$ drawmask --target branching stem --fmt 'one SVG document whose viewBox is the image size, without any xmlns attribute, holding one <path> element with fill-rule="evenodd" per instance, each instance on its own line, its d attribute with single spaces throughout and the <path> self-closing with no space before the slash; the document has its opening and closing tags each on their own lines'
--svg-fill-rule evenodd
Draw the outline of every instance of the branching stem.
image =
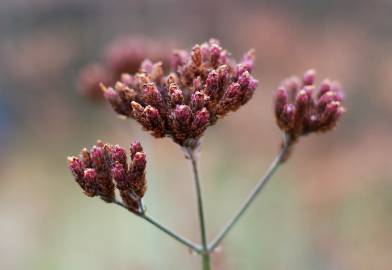
<svg viewBox="0 0 392 270">
<path fill-rule="evenodd" d="M 145 220 L 157 228 L 173 238 L 174 239 L 180 243 L 186 246 L 191 250 L 199 254 L 203 254 L 202 248 L 198 245 L 183 237 L 172 231 L 161 224 L 151 217 L 146 214 L 143 209 L 140 213 L 136 213 L 132 212 L 133 213 L 137 216 Z M 126 206 L 122 203 L 122 202 L 118 201 L 113 202 L 128 210 Z"/>
<path fill-rule="evenodd" d="M 213 252 L 219 245 L 231 229 L 245 212 L 249 207 L 263 188 L 281 164 L 289 149 L 291 145 L 289 138 L 285 136 L 283 141 L 283 145 L 281 150 L 270 166 L 265 175 L 261 177 L 259 181 L 253 190 L 234 216 L 224 227 L 218 235 L 211 243 L 208 248 L 208 252 Z"/>
</svg>

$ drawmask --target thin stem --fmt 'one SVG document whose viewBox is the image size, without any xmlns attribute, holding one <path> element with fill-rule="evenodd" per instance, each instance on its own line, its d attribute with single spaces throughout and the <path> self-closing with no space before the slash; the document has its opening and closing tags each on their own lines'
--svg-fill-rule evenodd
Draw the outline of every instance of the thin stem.
<svg viewBox="0 0 392 270">
<path fill-rule="evenodd" d="M 197 164 L 197 158 L 195 157 L 195 153 L 193 149 L 187 148 L 186 148 L 189 158 L 191 161 L 194 177 L 195 186 L 196 190 L 197 202 L 199 221 L 200 232 L 203 252 L 202 255 L 202 260 L 203 270 L 210 270 L 210 256 L 208 250 L 208 246 L 206 229 L 204 213 L 203 203 L 202 199 L 200 181 Z"/>
<path fill-rule="evenodd" d="M 177 241 L 191 249 L 199 254 L 202 254 L 203 252 L 202 248 L 198 245 L 183 237 L 172 231 L 161 224 L 148 215 L 147 216 L 145 212 L 143 208 L 140 213 L 136 213 L 132 212 L 133 213 L 137 216 L 145 220 L 157 228 L 165 233 L 170 236 Z M 122 202 L 118 201 L 113 202 L 128 210 L 127 208 Z"/>
<path fill-rule="evenodd" d="M 290 142 L 287 136 L 285 136 L 283 142 L 283 146 L 281 150 L 268 169 L 265 175 L 261 177 L 259 181 L 253 190 L 243 204 L 239 209 L 235 215 L 225 226 L 215 239 L 210 243 L 208 251 L 213 252 L 219 245 L 224 238 L 248 208 L 263 188 L 282 162 L 290 147 Z"/>
</svg>

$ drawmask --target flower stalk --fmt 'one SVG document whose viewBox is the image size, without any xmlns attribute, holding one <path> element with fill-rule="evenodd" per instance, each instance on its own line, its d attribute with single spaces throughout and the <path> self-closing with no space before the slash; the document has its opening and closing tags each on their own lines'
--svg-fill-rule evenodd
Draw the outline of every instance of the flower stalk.
<svg viewBox="0 0 392 270">
<path fill-rule="evenodd" d="M 263 177 L 261 177 L 259 181 L 253 190 L 234 216 L 224 227 L 215 239 L 211 243 L 208 248 L 208 252 L 213 252 L 219 245 L 232 228 L 238 221 L 240 218 L 246 211 L 250 206 L 257 196 L 265 186 L 277 170 L 282 163 L 284 162 L 286 154 L 287 154 L 291 146 L 291 142 L 288 136 L 284 135 L 282 148 L 280 152 L 274 160 Z"/>
<path fill-rule="evenodd" d="M 201 254 L 202 260 L 203 270 L 210 270 L 210 253 L 208 249 L 208 244 L 205 219 L 201 188 L 199 175 L 197 163 L 197 158 L 195 152 L 198 149 L 192 149 L 188 147 L 186 150 L 187 153 L 192 165 L 192 169 L 194 176 L 195 190 L 196 188 L 197 205 L 199 221 L 199 224 L 201 240 L 203 253 Z"/>
</svg>

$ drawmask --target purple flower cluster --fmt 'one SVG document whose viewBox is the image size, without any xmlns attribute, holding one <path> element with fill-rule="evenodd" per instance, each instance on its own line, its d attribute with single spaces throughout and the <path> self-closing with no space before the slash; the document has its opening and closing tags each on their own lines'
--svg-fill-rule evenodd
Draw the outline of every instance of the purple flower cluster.
<svg viewBox="0 0 392 270">
<path fill-rule="evenodd" d="M 118 145 L 110 145 L 99 142 L 88 151 L 85 147 L 81 152 L 80 157 L 68 157 L 69 168 L 74 176 L 76 181 L 83 190 L 86 195 L 91 197 L 95 196 L 99 196 L 106 202 L 115 202 L 115 187 L 117 188 L 124 204 L 128 209 L 134 212 L 140 212 L 141 208 L 141 200 L 145 193 L 147 187 L 145 175 L 146 165 L 146 156 L 140 143 L 136 142 L 131 144 L 130 151 L 130 162 L 128 165 L 126 151 Z"/>
<path fill-rule="evenodd" d="M 103 87 L 104 95 L 118 114 L 135 119 L 148 131 L 158 138 L 165 137 L 170 137 L 181 146 L 195 147 L 206 128 L 211 125 L 231 111 L 235 111 L 251 99 L 257 86 L 257 81 L 250 74 L 253 68 L 254 60 L 254 52 L 251 50 L 244 55 L 241 61 L 237 63 L 230 57 L 228 52 L 222 48 L 215 39 L 208 42 L 194 46 L 191 52 L 180 50 L 174 51 L 172 57 L 172 73 L 165 75 L 161 62 L 153 63 L 147 59 L 142 63 L 138 73 L 133 75 L 123 74 L 121 79 L 112 87 Z"/>
<path fill-rule="evenodd" d="M 291 140 L 295 141 L 299 136 L 306 135 L 313 132 L 321 132 L 330 130 L 335 127 L 345 110 L 342 104 L 344 98 L 342 88 L 338 82 L 332 82 L 327 79 L 323 81 L 318 88 L 314 85 L 315 79 L 315 70 L 307 70 L 303 76 L 302 81 L 297 77 L 292 77 L 284 80 L 277 90 L 275 96 L 275 113 L 278 125 L 281 129 L 289 135 Z"/>
</svg>

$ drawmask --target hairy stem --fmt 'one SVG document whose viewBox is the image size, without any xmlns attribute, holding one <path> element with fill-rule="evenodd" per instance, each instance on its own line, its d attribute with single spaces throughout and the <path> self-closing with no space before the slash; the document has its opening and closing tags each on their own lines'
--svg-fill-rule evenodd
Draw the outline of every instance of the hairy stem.
<svg viewBox="0 0 392 270">
<path fill-rule="evenodd" d="M 224 227 L 218 235 L 211 243 L 208 248 L 208 252 L 213 252 L 219 245 L 231 229 L 245 212 L 249 207 L 263 188 L 281 164 L 285 157 L 291 145 L 289 138 L 285 135 L 282 148 L 280 152 L 274 160 L 263 177 L 261 177 L 259 181 L 253 190 L 234 216 Z"/>
<path fill-rule="evenodd" d="M 197 159 L 195 156 L 195 150 L 188 148 L 186 148 L 187 153 L 192 165 L 193 172 L 196 191 L 199 222 L 200 231 L 202 247 L 203 253 L 201 254 L 202 260 L 203 270 L 211 270 L 210 263 L 210 255 L 208 251 L 208 246 L 206 229 L 204 213 L 203 203 L 202 199 L 200 181 L 197 164 Z"/>
<path fill-rule="evenodd" d="M 143 210 L 139 213 L 133 213 L 137 216 L 145 220 L 154 226 L 174 239 L 180 243 L 186 246 L 191 250 L 194 251 L 199 254 L 202 254 L 203 252 L 202 248 L 198 245 L 183 237 L 172 231 L 161 224 L 148 215 Z M 128 210 L 126 206 L 121 202 L 119 201 L 115 201 L 113 202 Z"/>
</svg>

